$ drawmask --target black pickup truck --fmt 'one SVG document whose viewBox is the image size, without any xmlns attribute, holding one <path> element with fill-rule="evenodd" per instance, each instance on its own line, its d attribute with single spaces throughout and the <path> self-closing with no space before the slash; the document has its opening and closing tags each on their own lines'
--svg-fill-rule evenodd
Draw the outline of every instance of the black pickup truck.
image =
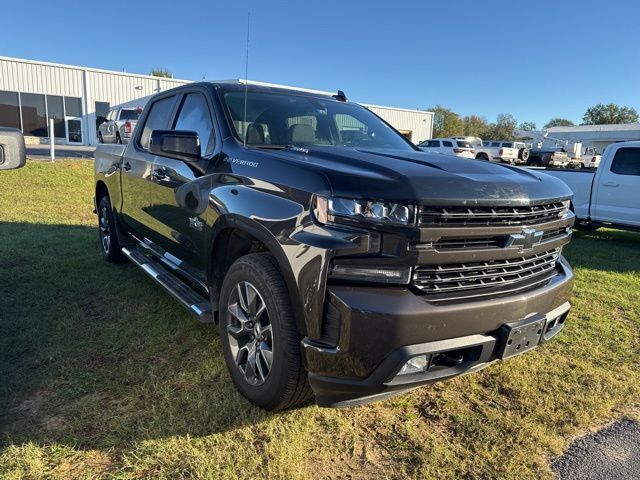
<svg viewBox="0 0 640 480">
<path fill-rule="evenodd" d="M 202 321 L 217 323 L 229 373 L 238 389 L 255 404 L 268 409 L 282 409 L 314 397 L 321 406 L 356 405 L 469 372 L 529 350 L 549 340 L 562 329 L 568 313 L 573 274 L 560 252 L 570 239 L 574 216 L 569 207 L 571 192 L 563 182 L 544 174 L 509 166 L 422 152 L 371 111 L 347 100 L 342 92 L 333 95 L 233 82 L 194 83 L 154 95 L 145 108 L 128 146 L 99 146 L 95 162 L 95 202 L 102 255 L 111 262 L 132 260 Z"/>
</svg>

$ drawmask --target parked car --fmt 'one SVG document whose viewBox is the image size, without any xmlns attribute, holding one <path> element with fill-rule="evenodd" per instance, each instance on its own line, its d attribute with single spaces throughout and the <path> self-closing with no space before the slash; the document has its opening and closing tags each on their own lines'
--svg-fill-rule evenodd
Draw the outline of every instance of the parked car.
<svg viewBox="0 0 640 480">
<path fill-rule="evenodd" d="M 21 131 L 14 128 L 0 127 L 0 170 L 4 170 L 17 169 L 23 167 L 26 163 L 26 150 L 24 137 Z"/>
<path fill-rule="evenodd" d="M 631 230 L 640 230 L 640 142 L 620 142 L 609 145 L 605 150 L 596 172 L 585 170 L 545 170 L 546 173 L 563 181 L 570 187 L 574 195 L 571 207 L 577 217 L 576 226 L 581 229 L 592 230 L 604 225 Z"/>
<path fill-rule="evenodd" d="M 266 409 L 281 409 L 303 402 L 313 394 L 321 406 L 350 406 L 383 398 L 423 385 L 473 372 L 546 343 L 563 328 L 569 308 L 573 272 L 560 253 L 570 239 L 574 215 L 568 210 L 572 192 L 562 181 L 541 173 L 421 151 L 370 111 L 337 95 L 231 82 L 187 84 L 155 95 L 146 106 L 131 142 L 127 146 L 99 145 L 95 154 L 95 199 L 101 252 L 106 261 L 132 260 L 201 321 L 218 323 L 224 358 L 235 386 L 252 402 Z"/>
<path fill-rule="evenodd" d="M 570 158 L 562 148 L 539 148 L 535 147 L 530 150 L 529 160 L 528 158 L 527 164 L 531 166 L 563 168 L 568 167 L 570 163 Z"/>
<path fill-rule="evenodd" d="M 476 153 L 475 158 L 479 159 L 512 164 L 516 164 L 525 163 L 518 158 L 518 149 L 514 148 L 512 143 L 510 143 L 511 146 L 503 146 L 503 144 L 508 144 L 510 142 L 492 141 L 483 141 L 481 147 L 476 147 Z"/>
<path fill-rule="evenodd" d="M 436 139 L 428 140 L 421 142 L 418 146 L 422 151 L 449 155 L 453 155 L 466 158 L 474 158 L 475 151 L 471 143 L 465 140 L 460 140 L 452 138 L 438 138 Z"/>
<path fill-rule="evenodd" d="M 98 137 L 99 143 L 114 143 L 118 144 L 127 143 L 132 136 L 136 125 L 142 110 L 140 107 L 119 107 L 111 110 L 105 120 L 98 128 Z"/>
</svg>

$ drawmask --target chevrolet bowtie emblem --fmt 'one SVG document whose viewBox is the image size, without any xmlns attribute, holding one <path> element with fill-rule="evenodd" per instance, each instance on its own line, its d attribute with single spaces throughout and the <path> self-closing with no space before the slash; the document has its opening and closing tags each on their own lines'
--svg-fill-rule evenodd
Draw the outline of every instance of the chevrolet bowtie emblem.
<svg viewBox="0 0 640 480">
<path fill-rule="evenodd" d="M 527 251 L 532 249 L 535 245 L 540 243 L 542 239 L 544 232 L 536 230 L 532 228 L 523 228 L 522 232 L 517 234 L 511 234 L 509 237 L 505 246 L 508 247 L 515 246 L 519 246 L 522 251 Z"/>
</svg>

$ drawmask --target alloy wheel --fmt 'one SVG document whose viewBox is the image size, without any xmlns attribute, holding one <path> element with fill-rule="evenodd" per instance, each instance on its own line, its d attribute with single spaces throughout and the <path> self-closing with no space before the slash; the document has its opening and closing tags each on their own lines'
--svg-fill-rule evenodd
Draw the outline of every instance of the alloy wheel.
<svg viewBox="0 0 640 480">
<path fill-rule="evenodd" d="M 101 243 L 104 253 L 108 255 L 110 250 L 110 236 L 109 217 L 109 213 L 106 206 L 103 206 L 100 211 L 99 222 L 100 235 Z"/>
<path fill-rule="evenodd" d="M 227 331 L 230 349 L 235 364 L 242 374 L 245 381 L 252 386 L 262 385 L 267 379 L 272 367 L 273 359 L 273 336 L 272 327 L 264 300 L 256 288 L 250 282 L 242 281 L 235 286 L 230 294 L 227 309 L 229 316 Z"/>
</svg>

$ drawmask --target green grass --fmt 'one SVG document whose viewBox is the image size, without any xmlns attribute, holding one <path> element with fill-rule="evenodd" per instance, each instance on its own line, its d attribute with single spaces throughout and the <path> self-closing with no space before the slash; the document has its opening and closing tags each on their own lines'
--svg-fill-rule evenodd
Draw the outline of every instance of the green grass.
<svg viewBox="0 0 640 480">
<path fill-rule="evenodd" d="M 635 408 L 640 394 L 640 235 L 609 230 L 577 235 L 566 253 L 576 272 L 574 307 L 564 332 L 546 346 L 475 374 L 421 389 L 393 399 L 354 409 L 332 410 L 308 406 L 271 415 L 252 406 L 235 391 L 224 366 L 216 328 L 198 323 L 133 265 L 113 266 L 100 260 L 92 204 L 92 164 L 85 161 L 31 162 L 22 170 L 0 173 L 0 477 L 9 479 L 70 478 L 494 478 L 550 478 L 548 460 L 563 451 L 572 437 Z"/>
</svg>

